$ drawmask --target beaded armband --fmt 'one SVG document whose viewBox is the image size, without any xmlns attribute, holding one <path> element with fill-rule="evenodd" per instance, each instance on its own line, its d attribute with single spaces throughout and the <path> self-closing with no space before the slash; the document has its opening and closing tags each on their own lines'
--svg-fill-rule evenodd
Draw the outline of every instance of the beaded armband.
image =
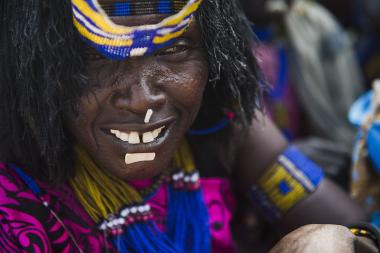
<svg viewBox="0 0 380 253">
<path fill-rule="evenodd" d="M 380 230 L 374 225 L 370 223 L 364 222 L 358 222 L 360 223 L 355 223 L 348 226 L 347 226 L 350 230 L 355 236 L 364 237 L 365 237 L 372 240 L 375 244 L 379 251 L 380 253 Z"/>
<path fill-rule="evenodd" d="M 252 199 L 255 205 L 258 206 L 269 219 L 270 221 L 274 222 L 279 219 L 293 207 L 315 190 L 322 180 L 324 176 L 322 169 L 304 155 L 294 146 L 290 146 L 278 158 L 276 162 L 259 180 L 257 184 L 251 186 L 250 191 Z"/>
</svg>

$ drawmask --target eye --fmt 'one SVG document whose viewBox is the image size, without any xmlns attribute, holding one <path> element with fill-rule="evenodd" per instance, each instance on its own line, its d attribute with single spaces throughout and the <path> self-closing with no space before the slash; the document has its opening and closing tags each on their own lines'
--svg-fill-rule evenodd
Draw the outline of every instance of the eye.
<svg viewBox="0 0 380 253">
<path fill-rule="evenodd" d="M 94 61 L 103 60 L 106 58 L 100 54 L 96 52 L 86 52 L 85 55 L 87 61 Z"/>
<path fill-rule="evenodd" d="M 162 49 L 157 52 L 156 55 L 160 56 L 178 54 L 184 52 L 190 49 L 191 49 L 191 44 L 188 40 L 184 39 L 181 39 L 177 41 L 172 45 L 168 47 Z"/>
<path fill-rule="evenodd" d="M 82 48 L 84 56 L 86 61 L 95 61 L 107 59 L 96 50 L 94 48 L 87 45 L 83 45 L 83 48 Z"/>
</svg>

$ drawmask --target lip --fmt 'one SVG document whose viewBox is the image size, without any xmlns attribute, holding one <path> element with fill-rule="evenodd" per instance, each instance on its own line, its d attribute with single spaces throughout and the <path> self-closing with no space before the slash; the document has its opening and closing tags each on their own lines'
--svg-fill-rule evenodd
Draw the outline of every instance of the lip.
<svg viewBox="0 0 380 253">
<path fill-rule="evenodd" d="M 112 142 L 112 145 L 118 145 L 122 147 L 123 151 L 122 153 L 128 152 L 129 153 L 143 153 L 154 152 L 159 149 L 165 143 L 172 131 L 174 125 L 175 119 L 174 117 L 169 117 L 167 119 L 150 124 L 108 124 L 101 127 L 101 131 L 110 142 Z M 152 142 L 148 143 L 130 144 L 119 139 L 115 136 L 110 133 L 110 129 L 116 129 L 120 131 L 126 132 L 133 131 L 144 132 L 151 131 L 158 128 L 164 126 L 165 126 L 164 133 L 161 137 Z"/>
<path fill-rule="evenodd" d="M 106 131 L 110 131 L 112 129 L 118 130 L 124 132 L 129 132 L 134 131 L 142 133 L 150 131 L 152 131 L 163 126 L 167 126 L 174 122 L 175 118 L 176 117 L 172 116 L 162 120 L 152 123 L 143 124 L 129 123 L 122 123 L 124 122 L 118 123 L 114 123 L 104 124 L 99 128 Z"/>
</svg>

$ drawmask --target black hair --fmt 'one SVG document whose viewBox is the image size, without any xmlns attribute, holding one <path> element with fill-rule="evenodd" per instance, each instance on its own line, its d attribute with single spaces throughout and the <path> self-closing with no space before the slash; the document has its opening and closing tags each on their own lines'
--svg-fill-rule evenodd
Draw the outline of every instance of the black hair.
<svg viewBox="0 0 380 253">
<path fill-rule="evenodd" d="M 0 134 L 1 139 L 0 150 L 0 158 L 2 162 L 23 164 L 40 177 L 45 177 L 52 182 L 63 181 L 72 175 L 72 141 L 64 126 L 64 115 L 66 110 L 75 110 L 75 103 L 81 96 L 86 84 L 83 56 L 80 52 L 80 40 L 72 22 L 71 4 L 69 0 L 14 0 L 0 2 Z M 250 29 L 244 17 L 233 0 L 204 0 L 197 16 L 204 38 L 204 43 L 208 54 L 210 69 L 210 84 L 207 88 L 199 120 L 206 119 L 205 113 L 222 108 L 230 108 L 243 124 L 251 120 L 258 105 L 258 96 L 260 89 L 257 79 L 258 75 L 256 63 L 250 49 Z"/>
<path fill-rule="evenodd" d="M 233 0 L 205 0 L 197 13 L 197 17 L 202 33 L 202 37 L 204 45 L 208 54 L 208 62 L 210 71 L 209 76 L 209 84 L 206 88 L 204 96 L 205 98 L 198 119 L 203 122 L 207 121 L 213 113 L 218 110 L 225 109 L 232 110 L 236 115 L 239 121 L 245 125 L 249 123 L 254 116 L 254 111 L 261 107 L 260 98 L 260 94 L 263 87 L 260 86 L 260 72 L 255 58 L 252 52 L 254 45 L 254 36 L 249 23 L 240 8 L 237 1 Z"/>
</svg>

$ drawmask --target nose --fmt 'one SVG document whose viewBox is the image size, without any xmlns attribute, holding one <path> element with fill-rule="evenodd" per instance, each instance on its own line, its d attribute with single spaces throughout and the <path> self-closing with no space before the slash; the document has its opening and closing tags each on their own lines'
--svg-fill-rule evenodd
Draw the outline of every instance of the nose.
<svg viewBox="0 0 380 253">
<path fill-rule="evenodd" d="M 155 86 L 154 81 L 150 82 L 150 78 L 140 77 L 136 78 L 136 75 L 133 83 L 125 85 L 128 86 L 121 91 L 114 93 L 112 97 L 111 102 L 113 107 L 119 110 L 124 110 L 129 111 L 136 114 L 145 114 L 148 109 L 151 109 L 157 111 L 164 105 L 166 101 L 166 97 L 164 93 Z M 138 81 L 135 80 L 138 79 Z"/>
</svg>

